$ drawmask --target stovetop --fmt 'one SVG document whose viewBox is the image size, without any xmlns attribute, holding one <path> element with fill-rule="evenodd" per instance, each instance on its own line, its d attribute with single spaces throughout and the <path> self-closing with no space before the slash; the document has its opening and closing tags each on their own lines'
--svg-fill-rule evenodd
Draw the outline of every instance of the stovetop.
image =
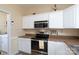
<svg viewBox="0 0 79 59">
<path fill-rule="evenodd" d="M 45 42 L 48 42 L 48 39 L 44 39 L 36 38 L 30 38 L 34 40 L 31 41 L 37 41 L 41 40 Z"/>
</svg>

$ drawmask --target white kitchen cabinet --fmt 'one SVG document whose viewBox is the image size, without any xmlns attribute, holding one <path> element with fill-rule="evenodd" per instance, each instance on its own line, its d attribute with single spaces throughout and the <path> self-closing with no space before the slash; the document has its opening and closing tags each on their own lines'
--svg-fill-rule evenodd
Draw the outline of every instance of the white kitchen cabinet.
<svg viewBox="0 0 79 59">
<path fill-rule="evenodd" d="M 77 5 L 75 5 L 76 10 L 75 13 L 76 11 L 75 16 L 75 20 L 76 18 L 75 24 L 76 22 L 76 28 L 79 28 L 79 4 Z"/>
<path fill-rule="evenodd" d="M 75 22 L 76 18 L 75 20 L 75 13 L 76 11 L 75 6 L 72 6 L 64 10 L 63 15 L 64 20 L 63 18 L 63 24 L 64 28 L 75 28 L 76 23 Z"/>
<path fill-rule="evenodd" d="M 47 28 L 63 28 L 63 11 L 61 9 L 60 11 L 56 11 L 52 12 L 44 13 L 34 15 L 26 16 L 23 17 L 23 28 L 25 29 L 27 29 L 32 28 L 30 29 L 34 28 L 34 21 L 43 21 L 48 20 L 48 23 L 49 27 Z"/>
<path fill-rule="evenodd" d="M 67 50 L 69 49 L 65 43 L 61 42 L 48 41 L 48 55 L 70 55 L 73 54 L 69 51 L 71 50 Z"/>
<path fill-rule="evenodd" d="M 53 11 L 55 12 L 51 12 L 49 15 L 49 28 L 63 28 L 63 11 Z"/>
<path fill-rule="evenodd" d="M 1 50 L 1 35 L 0 37 L 0 52 Z"/>
<path fill-rule="evenodd" d="M 74 5 L 64 10 L 64 21 L 63 19 L 64 28 L 79 28 L 79 5 Z"/>
<path fill-rule="evenodd" d="M 21 51 L 31 54 L 31 39 L 27 38 L 19 38 L 18 41 L 18 50 Z"/>
<path fill-rule="evenodd" d="M 25 29 L 30 29 L 34 28 L 34 21 L 33 20 L 34 16 L 24 16 L 23 18 L 23 22 L 22 25 L 23 23 L 22 28 Z"/>
<path fill-rule="evenodd" d="M 0 46 L 0 50 L 4 52 L 4 53 L 8 53 L 8 48 L 9 50 L 8 43 L 9 45 L 8 40 L 8 35 L 6 34 L 2 35 L 0 35 L 0 42 L 1 40 L 0 44 L 1 48 Z"/>
<path fill-rule="evenodd" d="M 34 27 L 34 21 L 41 21 L 48 20 L 48 13 L 41 13 L 43 14 L 39 14 L 27 16 L 23 16 L 23 23 L 22 28 L 25 29 L 33 29 Z"/>
<path fill-rule="evenodd" d="M 50 19 L 49 18 L 49 13 L 43 13 L 39 14 L 36 14 L 34 18 L 34 21 L 42 21 Z"/>
</svg>

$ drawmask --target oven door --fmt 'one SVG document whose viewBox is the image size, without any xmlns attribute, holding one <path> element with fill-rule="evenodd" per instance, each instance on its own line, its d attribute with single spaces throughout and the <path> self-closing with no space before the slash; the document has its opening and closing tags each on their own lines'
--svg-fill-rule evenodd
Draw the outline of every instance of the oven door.
<svg viewBox="0 0 79 59">
<path fill-rule="evenodd" d="M 44 49 L 40 49 L 39 46 L 39 41 L 32 40 L 31 47 L 33 52 L 34 51 L 39 51 L 48 53 L 48 42 L 44 42 Z"/>
<path fill-rule="evenodd" d="M 47 42 L 44 42 L 44 49 L 39 49 L 41 48 L 37 49 L 40 51 L 47 52 L 47 46 L 48 48 Z"/>
<path fill-rule="evenodd" d="M 39 42 L 34 40 L 31 41 L 31 46 L 32 50 L 38 50 L 39 48 Z"/>
</svg>

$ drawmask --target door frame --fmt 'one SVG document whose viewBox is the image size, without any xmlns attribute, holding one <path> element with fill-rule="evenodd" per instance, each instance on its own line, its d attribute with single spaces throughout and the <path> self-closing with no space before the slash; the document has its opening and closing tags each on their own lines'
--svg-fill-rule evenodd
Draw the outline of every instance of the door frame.
<svg viewBox="0 0 79 59">
<path fill-rule="evenodd" d="M 10 22 L 14 19 L 12 19 L 12 15 L 10 11 L 5 9 L 0 8 L 0 12 L 5 13 L 7 16 L 7 28 L 8 40 L 8 54 L 11 55 L 12 53 L 11 45 L 12 39 L 12 24 L 11 26 L 12 22 Z"/>
</svg>

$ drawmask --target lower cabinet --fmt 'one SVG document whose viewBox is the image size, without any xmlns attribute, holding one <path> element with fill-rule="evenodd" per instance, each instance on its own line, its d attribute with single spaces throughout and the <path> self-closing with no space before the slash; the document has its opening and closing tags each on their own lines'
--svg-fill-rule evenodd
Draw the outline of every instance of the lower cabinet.
<svg viewBox="0 0 79 59">
<path fill-rule="evenodd" d="M 48 55 L 70 55 L 71 54 L 68 49 L 68 48 L 64 42 L 60 42 L 48 41 Z"/>
<path fill-rule="evenodd" d="M 21 51 L 31 54 L 31 39 L 27 38 L 19 38 L 18 41 L 18 50 Z"/>
<path fill-rule="evenodd" d="M 2 35 L 0 35 L 0 50 L 4 52 L 4 53 L 8 53 L 8 47 L 9 49 L 8 44 L 8 35 L 6 34 Z"/>
<path fill-rule="evenodd" d="M 68 47 L 64 42 L 60 42 L 48 41 L 48 55 L 72 55 L 72 51 L 71 53 Z M 19 51 L 23 51 L 23 52 L 31 54 L 31 39 L 27 38 L 19 38 L 18 41 L 18 49 Z"/>
</svg>

